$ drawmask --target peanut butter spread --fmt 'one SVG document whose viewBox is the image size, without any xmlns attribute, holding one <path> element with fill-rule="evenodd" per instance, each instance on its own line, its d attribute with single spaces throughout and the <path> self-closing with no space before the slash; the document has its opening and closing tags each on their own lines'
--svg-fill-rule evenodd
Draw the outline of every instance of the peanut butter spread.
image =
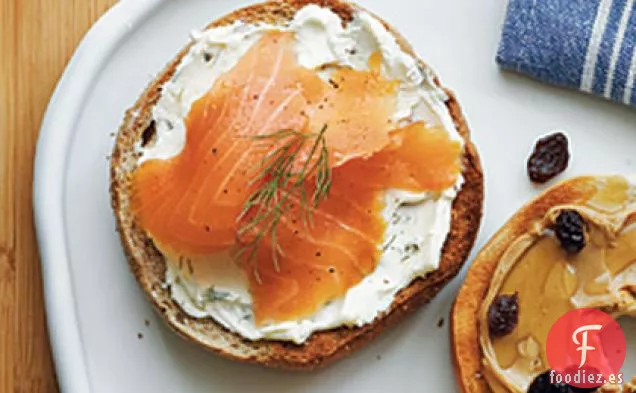
<svg viewBox="0 0 636 393">
<path fill-rule="evenodd" d="M 504 253 L 493 276 L 490 287 L 479 314 L 480 342 L 483 355 L 484 375 L 493 392 L 514 392 L 525 393 L 536 376 L 550 368 L 545 353 L 545 345 L 549 330 L 559 317 L 574 308 L 596 308 L 609 313 L 616 318 L 623 316 L 636 317 L 636 185 L 630 183 L 622 176 L 591 178 L 595 189 L 589 198 L 574 205 L 553 206 L 542 219 L 536 220 L 527 232 L 516 239 Z M 565 209 L 577 211 L 587 222 L 588 234 L 585 248 L 577 254 L 568 254 L 560 247 L 552 228 L 558 214 Z M 488 307 L 500 295 L 508 295 L 518 293 L 519 320 L 517 325 L 511 333 L 502 337 L 491 337 L 488 331 Z M 628 384 L 623 387 L 613 387 L 630 393 L 632 386 Z"/>
</svg>

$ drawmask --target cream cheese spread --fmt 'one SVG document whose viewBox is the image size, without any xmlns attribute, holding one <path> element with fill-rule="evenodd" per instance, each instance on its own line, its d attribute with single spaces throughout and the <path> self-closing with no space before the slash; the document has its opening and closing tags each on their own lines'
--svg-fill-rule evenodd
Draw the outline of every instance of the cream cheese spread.
<svg viewBox="0 0 636 393">
<path fill-rule="evenodd" d="M 177 68 L 173 78 L 165 84 L 161 97 L 153 109 L 153 119 L 156 125 L 157 139 L 146 147 L 138 146 L 142 161 L 152 159 L 166 159 L 178 154 L 185 144 L 185 119 L 193 102 L 205 94 L 219 76 L 230 70 L 247 51 L 265 32 L 276 30 L 293 31 L 296 38 L 295 50 L 300 65 L 313 69 L 325 64 L 336 64 L 360 70 L 368 69 L 368 57 L 379 50 L 383 57 L 382 72 L 387 77 L 400 81 L 396 112 L 392 120 L 397 124 L 406 125 L 423 119 L 427 125 L 442 125 L 452 138 L 463 143 L 445 104 L 447 96 L 434 82 L 433 72 L 402 50 L 395 38 L 376 18 L 365 12 L 358 11 L 345 28 L 339 16 L 328 9 L 309 4 L 298 12 L 288 25 L 250 24 L 239 22 L 193 34 L 193 43 Z M 371 322 L 390 307 L 396 294 L 414 280 L 438 268 L 443 245 L 450 229 L 452 204 L 462 181 L 461 177 L 455 186 L 441 193 L 412 193 L 400 190 L 388 190 L 385 195 L 385 207 L 382 213 L 388 223 L 381 256 L 376 269 L 339 299 L 334 299 L 312 316 L 305 319 L 257 326 L 254 321 L 247 281 L 240 270 L 226 254 L 206 257 L 211 260 L 205 280 L 192 276 L 179 262 L 179 256 L 167 255 L 166 285 L 170 285 L 172 297 L 186 313 L 196 318 L 211 317 L 228 329 L 250 340 L 270 339 L 303 343 L 313 332 L 343 326 L 360 326 Z"/>
</svg>

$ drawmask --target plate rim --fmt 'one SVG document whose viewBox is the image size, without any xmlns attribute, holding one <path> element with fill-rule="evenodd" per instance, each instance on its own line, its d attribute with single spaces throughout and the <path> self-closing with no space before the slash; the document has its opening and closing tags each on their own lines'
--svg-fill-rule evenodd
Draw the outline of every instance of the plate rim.
<svg viewBox="0 0 636 393">
<path fill-rule="evenodd" d="M 94 81 L 103 68 L 109 55 L 114 52 L 120 43 L 156 8 L 167 0 L 119 0 L 97 20 L 80 41 L 60 78 L 52 95 L 43 117 L 36 146 L 33 175 L 33 210 L 36 236 L 40 257 L 48 333 L 58 383 L 61 393 L 91 393 L 92 389 L 80 331 L 68 256 L 68 246 L 64 215 L 65 175 L 68 163 L 68 153 L 75 131 L 75 127 L 82 111 L 84 99 L 91 91 Z"/>
</svg>

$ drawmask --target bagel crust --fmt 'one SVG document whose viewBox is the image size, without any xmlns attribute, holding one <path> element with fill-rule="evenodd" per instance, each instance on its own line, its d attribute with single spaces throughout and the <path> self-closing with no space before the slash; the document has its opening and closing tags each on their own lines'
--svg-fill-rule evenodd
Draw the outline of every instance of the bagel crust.
<svg viewBox="0 0 636 393">
<path fill-rule="evenodd" d="M 171 328 L 181 336 L 223 356 L 237 360 L 281 368 L 310 370 L 327 364 L 346 355 L 370 341 L 381 332 L 432 299 L 458 272 L 465 261 L 473 245 L 481 221 L 483 198 L 483 177 L 477 150 L 470 140 L 469 129 L 453 94 L 446 89 L 449 98 L 446 104 L 459 133 L 465 141 L 463 164 L 464 183 L 453 204 L 451 228 L 443 249 L 439 268 L 423 279 L 416 279 L 397 295 L 390 309 L 370 324 L 355 328 L 341 328 L 315 333 L 302 345 L 279 341 L 250 341 L 224 328 L 211 318 L 196 319 L 184 313 L 172 298 L 169 289 L 164 285 L 165 279 L 166 261 L 147 234 L 138 224 L 130 209 L 129 182 L 140 158 L 134 147 L 152 123 L 152 108 L 160 97 L 162 85 L 172 77 L 177 66 L 190 47 L 186 46 L 167 66 L 147 88 L 126 115 L 119 131 L 111 162 L 111 197 L 124 250 L 133 273 L 154 306 Z M 230 24 L 237 20 L 281 24 L 291 19 L 298 10 L 310 3 L 329 8 L 341 17 L 345 23 L 350 21 L 354 12 L 361 9 L 356 5 L 335 0 L 286 0 L 267 2 L 237 10 L 211 23 L 208 28 Z M 396 37 L 402 49 L 415 57 L 413 50 L 395 30 L 383 22 Z"/>
</svg>

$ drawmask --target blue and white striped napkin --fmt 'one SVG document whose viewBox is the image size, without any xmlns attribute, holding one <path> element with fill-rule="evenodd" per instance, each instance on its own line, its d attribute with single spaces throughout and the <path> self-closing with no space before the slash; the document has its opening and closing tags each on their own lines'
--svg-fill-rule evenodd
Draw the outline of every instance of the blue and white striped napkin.
<svg viewBox="0 0 636 393">
<path fill-rule="evenodd" d="M 630 105 L 636 105 L 636 0 L 509 0 L 506 18 L 496 60 L 502 68 L 527 74 L 545 82 L 577 89 Z"/>
</svg>

